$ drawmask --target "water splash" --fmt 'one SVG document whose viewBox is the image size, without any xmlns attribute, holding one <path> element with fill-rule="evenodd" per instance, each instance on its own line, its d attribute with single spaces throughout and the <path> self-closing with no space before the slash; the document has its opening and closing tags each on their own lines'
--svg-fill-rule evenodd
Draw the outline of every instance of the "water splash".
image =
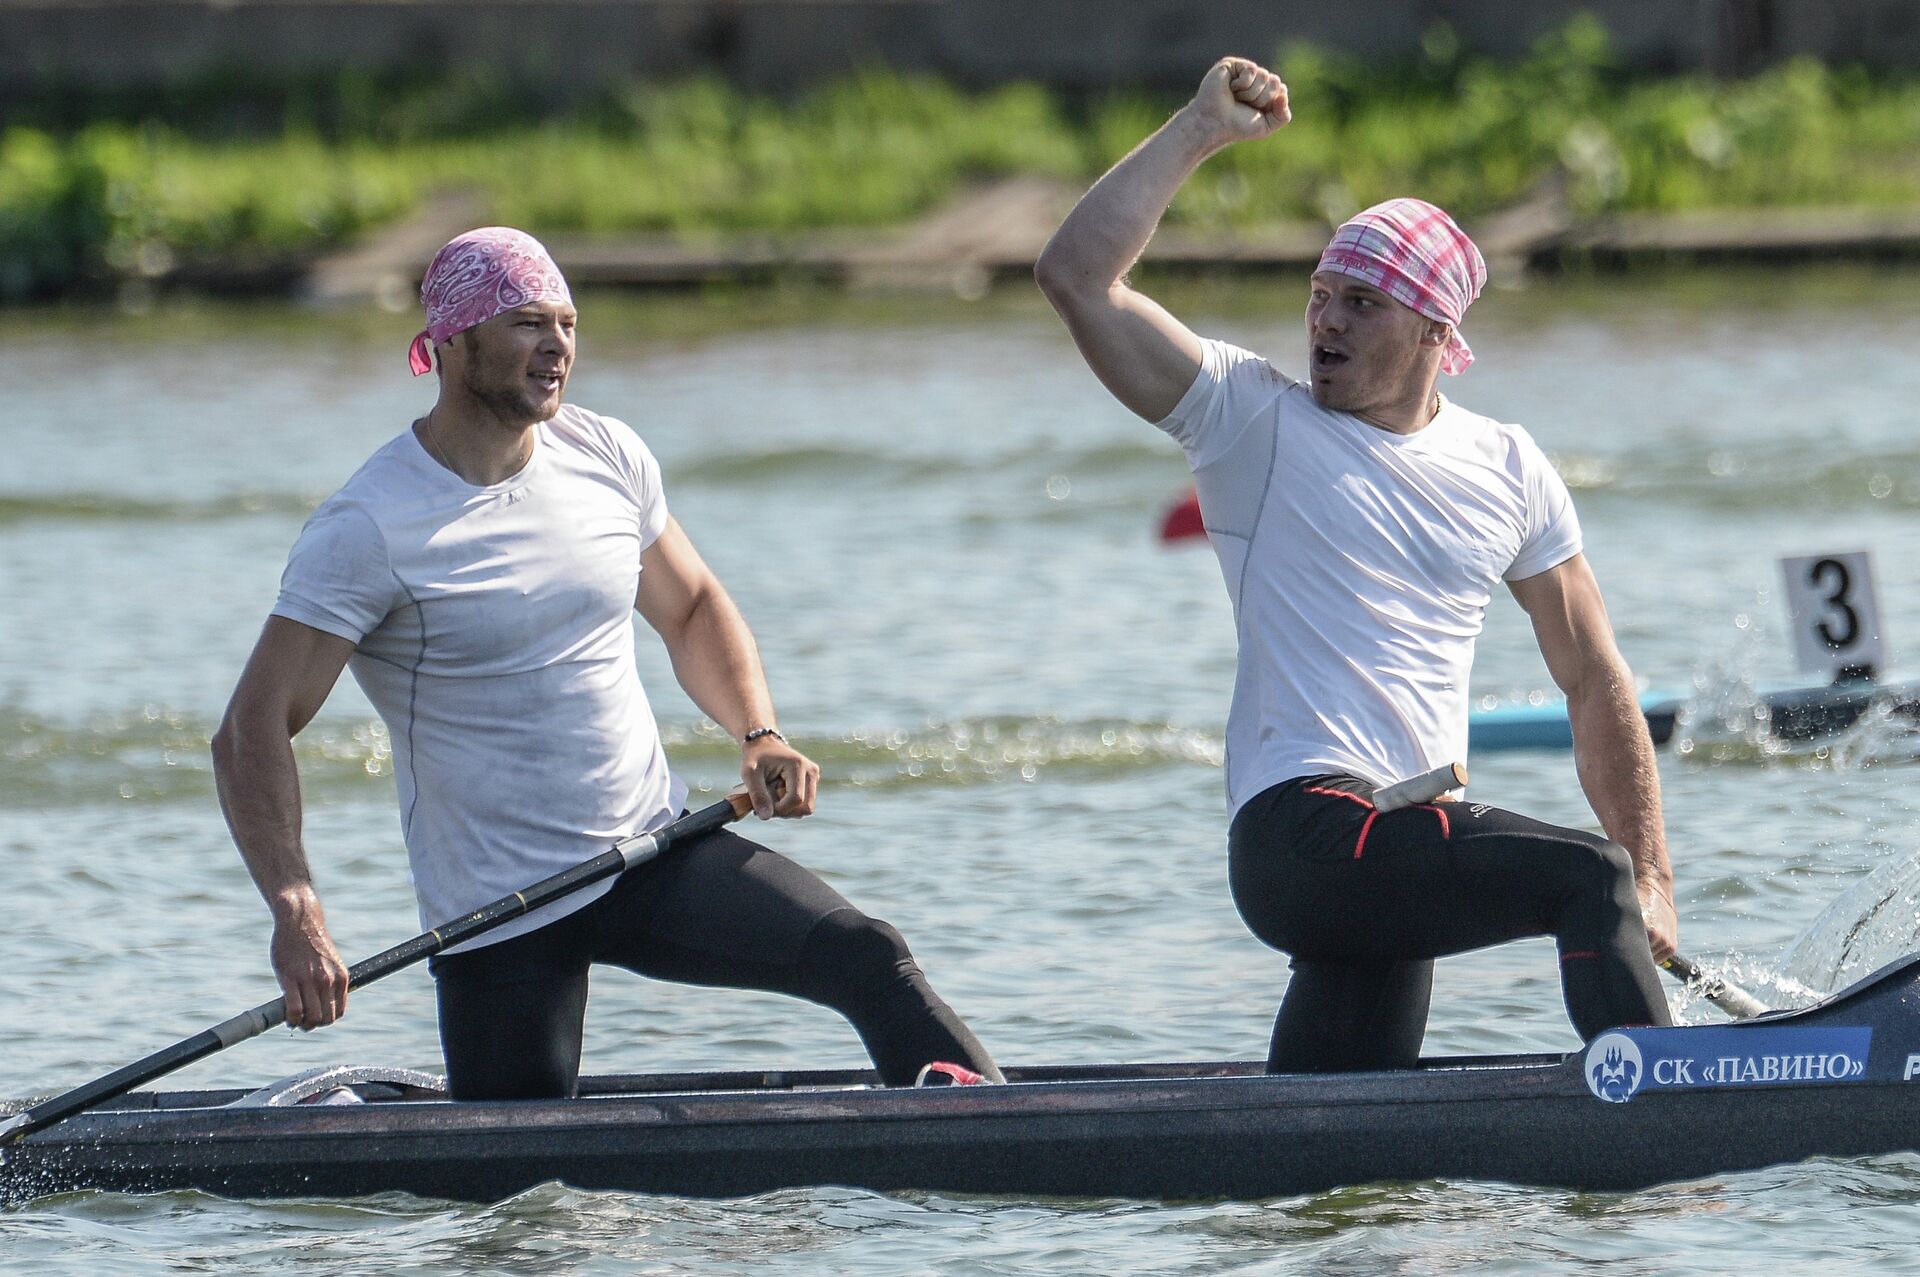
<svg viewBox="0 0 1920 1277">
<path fill-rule="evenodd" d="M 1696 692 L 1682 705 L 1676 719 L 1672 747 L 1677 756 L 1705 764 L 1787 765 L 1840 772 L 1859 771 L 1883 765 L 1920 762 L 1920 724 L 1909 704 L 1891 689 L 1871 700 L 1848 727 L 1834 733 L 1793 738 L 1776 735 L 1767 699 L 1746 675 L 1720 672 L 1696 676 Z"/>
<path fill-rule="evenodd" d="M 1829 748 L 1829 760 L 1836 770 L 1861 770 L 1881 765 L 1920 761 L 1920 724 L 1911 713 L 1905 712 L 1896 698 L 1890 694 L 1874 701 L 1852 727 L 1833 740 Z"/>
<path fill-rule="evenodd" d="M 1770 1009 L 1796 1009 L 1812 1005 L 1825 995 L 1826 990 L 1809 985 L 1786 971 L 1783 963 L 1767 963 L 1739 952 L 1724 955 L 1696 956 L 1703 970 L 1745 990 Z M 1704 985 L 1698 987 L 1676 983 L 1670 986 L 1670 1003 L 1677 1023 L 1700 1024 L 1725 1022 L 1728 1016 L 1704 996 Z"/>
<path fill-rule="evenodd" d="M 1920 948 L 1920 856 L 1887 863 L 1839 896 L 1801 935 L 1783 961 L 1783 970 L 1827 993 L 1839 989 Z"/>
<path fill-rule="evenodd" d="M 1769 710 L 1747 674 L 1722 668 L 1695 674 L 1693 695 L 1687 698 L 1677 713 L 1671 747 L 1678 757 L 1714 763 L 1767 761 L 1785 750 L 1785 744 L 1771 736 Z"/>
</svg>

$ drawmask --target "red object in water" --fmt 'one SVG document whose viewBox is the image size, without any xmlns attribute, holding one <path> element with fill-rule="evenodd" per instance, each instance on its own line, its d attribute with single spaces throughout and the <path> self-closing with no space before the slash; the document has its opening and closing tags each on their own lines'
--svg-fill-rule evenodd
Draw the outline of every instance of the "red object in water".
<svg viewBox="0 0 1920 1277">
<path fill-rule="evenodd" d="M 1204 536 L 1205 530 L 1197 493 L 1191 490 L 1186 496 L 1167 510 L 1160 531 L 1160 538 L 1163 543 L 1170 543 L 1187 538 Z"/>
</svg>

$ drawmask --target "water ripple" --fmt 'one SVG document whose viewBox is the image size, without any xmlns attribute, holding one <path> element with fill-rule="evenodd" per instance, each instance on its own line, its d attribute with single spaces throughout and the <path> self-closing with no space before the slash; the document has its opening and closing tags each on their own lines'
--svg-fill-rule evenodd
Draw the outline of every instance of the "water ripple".
<svg viewBox="0 0 1920 1277">
<path fill-rule="evenodd" d="M 266 513 L 307 516 L 319 500 L 308 494 L 268 491 L 246 491 L 197 500 L 155 501 L 117 493 L 73 491 L 36 494 L 0 494 L 0 525 L 51 520 L 110 523 L 129 522 L 191 523 L 245 517 Z"/>
<path fill-rule="evenodd" d="M 828 782 L 880 788 L 925 783 L 964 784 L 1035 781 L 1043 772 L 1084 779 L 1154 767 L 1220 767 L 1225 751 L 1221 733 L 1164 722 L 1005 716 L 931 723 L 919 728 L 870 728 L 837 733 L 795 733 L 793 744 L 819 763 Z M 212 791 L 211 738 L 215 723 L 157 706 L 65 724 L 0 704 L 0 803 L 42 808 L 96 802 L 116 796 L 123 801 L 202 800 Z M 392 782 L 393 752 L 384 722 L 372 719 L 318 721 L 293 742 L 304 786 L 314 792 Z M 715 725 L 663 723 L 663 741 L 676 767 L 727 767 L 738 763 L 738 746 Z"/>
</svg>

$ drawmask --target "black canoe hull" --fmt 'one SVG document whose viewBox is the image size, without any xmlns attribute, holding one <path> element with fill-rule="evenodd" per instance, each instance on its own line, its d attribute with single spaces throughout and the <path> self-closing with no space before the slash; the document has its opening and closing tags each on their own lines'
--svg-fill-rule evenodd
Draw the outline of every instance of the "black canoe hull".
<svg viewBox="0 0 1920 1277">
<path fill-rule="evenodd" d="M 233 1197 L 356 1196 L 395 1190 L 433 1197 L 493 1202 L 552 1179 L 587 1188 L 723 1198 L 821 1184 L 970 1193 L 1157 1198 L 1264 1198 L 1379 1180 L 1480 1179 L 1591 1190 L 1621 1190 L 1825 1156 L 1846 1157 L 1920 1149 L 1920 1081 L 1906 1082 L 1920 1056 L 1920 960 L 1909 960 L 1809 1011 L 1748 1022 L 1763 1027 L 1871 1026 L 1873 1067 L 1857 1080 L 1825 1085 L 1759 1084 L 1718 1089 L 1646 1090 L 1624 1103 L 1604 1103 L 1589 1088 L 1584 1055 L 1433 1061 L 1414 1071 L 1265 1077 L 1246 1064 L 1010 1069 L 1010 1085 L 935 1089 L 846 1089 L 864 1074 L 601 1078 L 597 1094 L 579 1100 L 491 1103 L 397 1100 L 334 1107 L 226 1108 L 220 1095 L 134 1095 L 123 1108 L 79 1116 L 9 1147 L 0 1173 L 0 1196 L 12 1200 L 81 1188 L 135 1191 L 193 1188 Z"/>
<path fill-rule="evenodd" d="M 968 1193 L 1157 1198 L 1265 1198 L 1381 1180 L 1482 1179 L 1589 1190 L 1623 1190 L 1823 1156 L 1855 1156 L 1913 1149 L 1920 1140 L 1920 1090 L 1896 1085 L 1645 1097 L 1629 1106 L 1603 1106 L 1588 1094 L 1554 1094 L 1537 1079 L 1507 1075 L 1472 1098 L 1417 1095 L 1393 1077 L 1390 1095 L 1363 1083 L 1296 1096 L 1277 1079 L 1221 1079 L 1204 1086 L 1072 1084 L 1069 1096 L 1024 1095 L 1018 1108 L 981 1106 L 964 1093 L 918 1098 L 910 1104 L 811 1101 L 777 1119 L 766 1104 L 743 1121 L 720 1102 L 618 1100 L 591 1111 L 433 1114 L 316 1109 L 257 1123 L 176 1119 L 9 1153 L 12 1197 L 90 1188 L 142 1192 L 189 1188 L 237 1198 L 351 1197 L 389 1191 L 473 1201 L 499 1201 L 543 1182 L 683 1196 L 728 1197 L 819 1184 Z"/>
</svg>

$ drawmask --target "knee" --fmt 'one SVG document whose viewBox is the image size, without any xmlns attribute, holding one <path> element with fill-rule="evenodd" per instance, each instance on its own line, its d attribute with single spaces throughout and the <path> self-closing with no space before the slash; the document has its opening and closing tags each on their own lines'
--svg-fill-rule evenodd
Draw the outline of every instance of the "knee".
<svg viewBox="0 0 1920 1277">
<path fill-rule="evenodd" d="M 1577 859 L 1579 876 L 1583 881 L 1583 894 L 1608 900 L 1622 907 L 1638 908 L 1632 857 L 1623 846 L 1610 840 L 1595 839 Z"/>
<path fill-rule="evenodd" d="M 887 922 L 869 917 L 856 909 L 846 908 L 830 913 L 816 925 L 805 945 L 806 956 L 840 971 L 876 978 L 907 972 L 914 968 L 913 956 L 900 932 Z"/>
<path fill-rule="evenodd" d="M 1608 882 L 1616 885 L 1625 884 L 1630 887 L 1634 880 L 1634 868 L 1631 854 L 1621 845 L 1610 840 L 1602 843 L 1597 852 L 1605 876 Z"/>
</svg>

